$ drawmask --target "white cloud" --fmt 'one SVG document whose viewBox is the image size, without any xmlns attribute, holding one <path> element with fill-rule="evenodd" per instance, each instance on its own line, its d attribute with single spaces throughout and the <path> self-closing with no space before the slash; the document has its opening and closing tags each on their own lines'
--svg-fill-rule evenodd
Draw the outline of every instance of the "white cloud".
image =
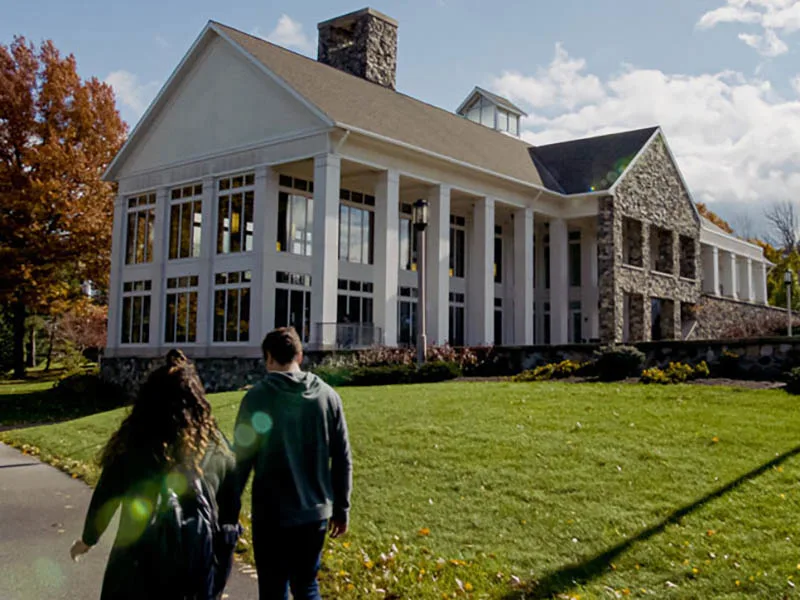
<svg viewBox="0 0 800 600">
<path fill-rule="evenodd" d="M 159 82 L 153 81 L 146 83 L 142 83 L 137 75 L 124 70 L 118 70 L 110 73 L 104 80 L 114 89 L 118 103 L 126 107 L 138 118 L 143 114 L 158 91 L 160 86 Z"/>
<path fill-rule="evenodd" d="M 724 0 L 726 5 L 703 14 L 696 26 L 701 29 L 710 29 L 720 24 L 732 23 L 760 25 L 763 29 L 763 35 L 744 33 L 739 34 L 738 38 L 764 56 L 773 57 L 786 53 L 788 49 L 787 44 L 778 36 L 778 32 L 789 34 L 800 30 L 800 0 Z"/>
<path fill-rule="evenodd" d="M 535 145 L 661 124 L 696 200 L 754 207 L 755 203 L 800 197 L 800 98 L 780 98 L 768 81 L 750 78 L 735 71 L 696 75 L 670 74 L 657 70 L 628 67 L 604 81 L 586 72 L 584 61 L 573 59 L 558 45 L 555 59 L 549 68 L 531 76 L 504 73 L 495 79 L 492 88 L 531 109 L 531 116 L 524 123 L 524 137 Z M 554 84 L 553 67 L 557 64 L 578 65 L 558 84 Z M 576 82 L 592 81 L 589 97 Z M 794 83 L 800 93 L 799 77 Z"/>
<path fill-rule="evenodd" d="M 800 95 L 800 75 L 798 75 L 793 78 L 791 82 L 792 86 L 798 95 L 799 97 Z"/>
<path fill-rule="evenodd" d="M 786 43 L 778 37 L 773 30 L 767 29 L 764 36 L 752 34 L 739 34 L 739 39 L 743 41 L 749 46 L 757 50 L 762 56 L 769 57 L 775 57 L 788 52 L 788 47 Z"/>
<path fill-rule="evenodd" d="M 273 30 L 265 37 L 269 41 L 282 46 L 295 49 L 304 53 L 310 53 L 314 48 L 314 43 L 303 30 L 303 25 L 285 14 L 282 14 Z"/>
</svg>

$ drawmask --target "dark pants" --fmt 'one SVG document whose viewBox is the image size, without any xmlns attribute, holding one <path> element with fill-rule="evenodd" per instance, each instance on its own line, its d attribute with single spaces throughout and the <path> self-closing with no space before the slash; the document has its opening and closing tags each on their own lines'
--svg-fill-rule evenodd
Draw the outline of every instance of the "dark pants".
<svg viewBox="0 0 800 600">
<path fill-rule="evenodd" d="M 288 590 L 290 586 L 294 600 L 320 600 L 317 578 L 327 526 L 327 520 L 302 526 L 281 528 L 254 523 L 253 542 L 259 588 L 259 600 L 288 600 Z"/>
</svg>

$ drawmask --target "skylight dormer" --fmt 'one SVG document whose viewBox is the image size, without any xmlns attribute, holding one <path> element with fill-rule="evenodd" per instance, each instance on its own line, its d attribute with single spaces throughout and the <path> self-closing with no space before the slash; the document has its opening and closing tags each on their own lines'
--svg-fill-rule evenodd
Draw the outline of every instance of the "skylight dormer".
<svg viewBox="0 0 800 600">
<path fill-rule="evenodd" d="M 520 119 L 528 115 L 508 100 L 481 88 L 477 86 L 459 107 L 456 113 L 474 122 L 507 134 L 519 137 L 520 133 Z"/>
</svg>

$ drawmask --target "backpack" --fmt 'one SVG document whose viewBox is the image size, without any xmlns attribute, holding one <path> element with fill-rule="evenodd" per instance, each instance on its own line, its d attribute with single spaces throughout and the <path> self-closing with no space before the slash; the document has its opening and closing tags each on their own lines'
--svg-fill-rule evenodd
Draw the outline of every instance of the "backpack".
<svg viewBox="0 0 800 600">
<path fill-rule="evenodd" d="M 147 576 L 160 597 L 182 600 L 209 600 L 215 597 L 216 562 L 215 553 L 215 540 L 219 529 L 217 508 L 214 497 L 203 478 L 193 474 L 181 473 L 188 483 L 186 493 L 179 494 L 169 485 L 167 477 L 163 481 L 153 513 L 143 535 L 142 549 L 148 555 L 143 559 L 147 566 Z"/>
</svg>

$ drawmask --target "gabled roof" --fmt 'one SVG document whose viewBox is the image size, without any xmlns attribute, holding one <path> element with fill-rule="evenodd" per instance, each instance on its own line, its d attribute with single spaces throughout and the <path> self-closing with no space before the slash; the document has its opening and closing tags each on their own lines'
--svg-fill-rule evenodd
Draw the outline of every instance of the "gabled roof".
<svg viewBox="0 0 800 600">
<path fill-rule="evenodd" d="M 613 185 L 656 132 L 658 127 L 637 130 L 534 147 L 529 150 L 544 184 L 548 189 L 565 194 L 574 194 L 607 190 Z"/>
<path fill-rule="evenodd" d="M 527 184 L 542 185 L 539 173 L 528 154 L 529 145 L 523 141 L 472 122 L 457 115 L 326 65 L 230 27 L 211 21 L 211 28 L 240 48 L 338 126 L 358 130 L 518 180 Z"/>
<path fill-rule="evenodd" d="M 520 116 L 529 116 L 524 111 L 507 99 L 491 92 L 483 88 L 476 86 L 473 90 L 456 110 L 456 114 L 463 114 L 464 109 L 473 103 L 477 96 L 482 96 L 486 98 L 491 102 L 511 112 Z"/>
</svg>

